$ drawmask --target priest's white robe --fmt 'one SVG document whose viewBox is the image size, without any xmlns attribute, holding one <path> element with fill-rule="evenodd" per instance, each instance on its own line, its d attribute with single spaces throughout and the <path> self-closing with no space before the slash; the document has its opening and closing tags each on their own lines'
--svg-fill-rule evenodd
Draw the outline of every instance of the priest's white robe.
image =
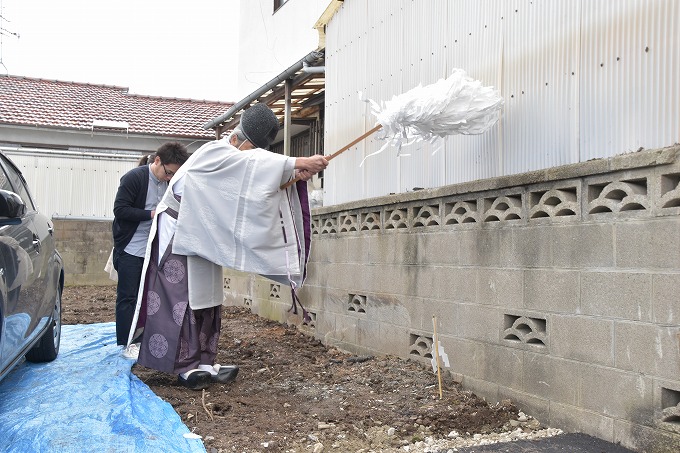
<svg viewBox="0 0 680 453">
<path fill-rule="evenodd" d="M 293 178 L 295 159 L 260 149 L 238 150 L 223 139 L 207 143 L 192 154 L 171 180 L 163 200 L 157 207 L 148 241 L 133 326 L 136 327 L 144 295 L 145 282 L 152 243 L 158 233 L 158 216 L 175 203 L 174 194 L 178 184 L 183 184 L 178 219 L 166 236 L 173 237 L 172 253 L 187 256 L 187 266 L 190 308 L 195 309 L 214 307 L 223 303 L 223 286 L 222 267 L 259 274 L 294 288 L 300 287 L 304 283 L 309 237 L 305 230 L 303 209 L 295 184 L 282 191 L 279 186 Z M 133 327 L 129 342 L 140 333 Z M 165 248 L 161 242 L 159 255 L 163 255 Z M 303 208 L 308 213 L 309 205 Z"/>
</svg>

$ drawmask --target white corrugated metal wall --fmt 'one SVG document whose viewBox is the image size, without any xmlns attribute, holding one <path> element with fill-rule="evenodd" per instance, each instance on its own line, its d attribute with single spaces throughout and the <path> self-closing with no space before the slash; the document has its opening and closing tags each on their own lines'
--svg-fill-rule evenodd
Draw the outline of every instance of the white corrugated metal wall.
<svg viewBox="0 0 680 453">
<path fill-rule="evenodd" d="M 18 166 L 27 181 L 32 195 L 40 210 L 49 217 L 100 219 L 113 219 L 113 204 L 120 178 L 123 174 L 136 166 L 139 155 L 128 154 L 114 155 L 98 155 L 86 153 L 51 151 L 32 149 L 11 149 L 3 148 L 3 152 Z"/>
<path fill-rule="evenodd" d="M 368 106 L 359 100 L 358 92 L 371 99 L 383 102 L 420 84 L 429 84 L 449 75 L 453 68 L 463 68 L 472 77 L 499 89 L 506 102 L 501 119 L 493 129 L 480 136 L 458 136 L 402 149 L 411 156 L 397 158 L 394 148 L 369 158 L 360 168 L 361 159 L 383 146 L 375 134 L 333 160 L 326 173 L 324 205 L 334 204 L 393 193 L 524 172 L 634 151 L 671 145 L 680 141 L 680 3 L 675 0 L 542 0 L 353 0 L 345 2 L 327 26 L 326 55 L 326 149 L 330 155 L 376 124 Z"/>
</svg>

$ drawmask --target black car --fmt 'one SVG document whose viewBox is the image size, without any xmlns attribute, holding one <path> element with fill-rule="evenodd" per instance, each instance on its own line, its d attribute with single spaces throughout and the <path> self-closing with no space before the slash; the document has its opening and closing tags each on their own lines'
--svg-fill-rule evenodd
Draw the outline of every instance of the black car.
<svg viewBox="0 0 680 453">
<path fill-rule="evenodd" d="M 64 281 L 63 261 L 55 246 L 53 222 L 37 210 L 21 172 L 5 155 L 0 152 L 0 381 L 25 357 L 30 362 L 46 362 L 54 360 L 58 355 L 61 333 L 61 297 Z"/>
</svg>

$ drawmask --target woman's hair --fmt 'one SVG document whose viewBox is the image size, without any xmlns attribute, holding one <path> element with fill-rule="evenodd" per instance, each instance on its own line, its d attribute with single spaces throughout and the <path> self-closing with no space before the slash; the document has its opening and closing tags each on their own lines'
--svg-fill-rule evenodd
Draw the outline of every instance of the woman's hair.
<svg viewBox="0 0 680 453">
<path fill-rule="evenodd" d="M 153 159 L 155 157 L 154 154 L 149 154 L 141 157 L 138 162 L 138 166 L 144 166 L 149 164 Z"/>
</svg>

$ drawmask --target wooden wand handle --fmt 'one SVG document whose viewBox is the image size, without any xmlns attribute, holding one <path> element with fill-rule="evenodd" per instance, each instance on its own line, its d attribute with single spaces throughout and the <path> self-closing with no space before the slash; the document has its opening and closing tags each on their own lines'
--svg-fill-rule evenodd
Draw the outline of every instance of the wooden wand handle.
<svg viewBox="0 0 680 453">
<path fill-rule="evenodd" d="M 357 138 L 339 150 L 325 158 L 329 161 L 336 157 L 356 144 L 377 131 L 383 127 L 380 123 Z M 287 188 L 301 179 L 299 176 L 279 187 L 283 190 Z"/>
</svg>

